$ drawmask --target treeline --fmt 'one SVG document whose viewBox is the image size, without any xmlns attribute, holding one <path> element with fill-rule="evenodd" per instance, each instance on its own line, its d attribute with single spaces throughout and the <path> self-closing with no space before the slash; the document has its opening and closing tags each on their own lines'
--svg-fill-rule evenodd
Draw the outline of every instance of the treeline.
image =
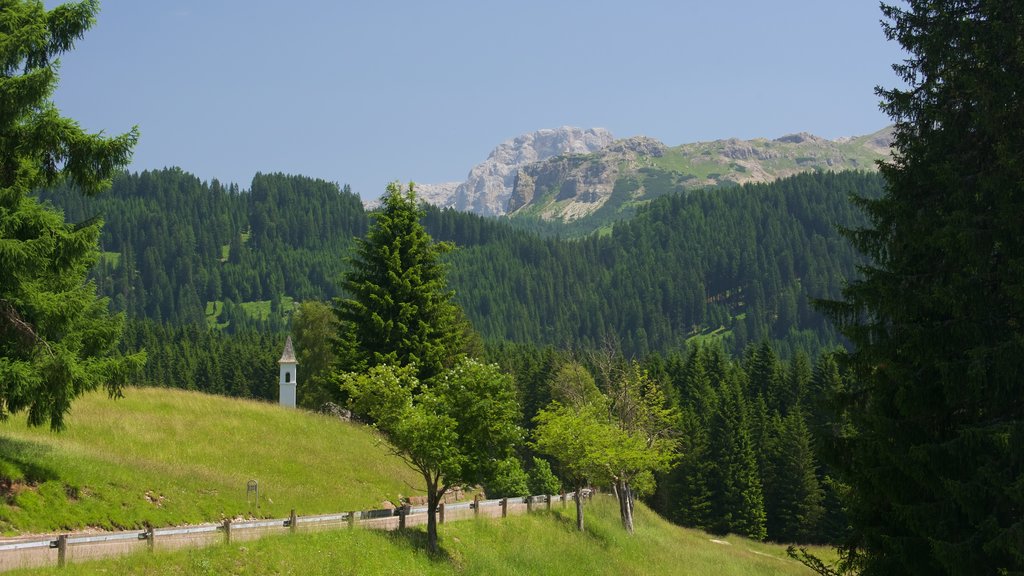
<svg viewBox="0 0 1024 576">
<path fill-rule="evenodd" d="M 175 325 L 148 320 L 129 320 L 126 324 L 122 345 L 127 350 L 146 350 L 147 361 L 141 372 L 133 380 L 133 385 L 178 388 L 228 396 L 276 401 L 278 397 L 278 361 L 284 342 L 279 331 L 270 330 L 268 326 L 254 327 L 232 333 L 210 329 L 195 324 Z"/>
<path fill-rule="evenodd" d="M 468 318 L 485 339 L 591 348 L 613 335 L 628 355 L 640 355 L 679 348 L 692 336 L 713 333 L 726 339 L 729 351 L 739 354 L 749 343 L 771 338 L 787 358 L 796 348 L 813 352 L 838 342 L 833 328 L 810 306 L 813 298 L 835 298 L 860 261 L 836 227 L 856 227 L 863 221 L 847 196 L 877 197 L 883 185 L 879 176 L 865 173 L 805 174 L 770 184 L 710 190 L 658 198 L 631 220 L 617 223 L 609 234 L 568 241 L 517 230 L 507 223 L 449 210 L 429 209 L 423 222 L 434 239 L 453 242 L 460 248 L 450 255 L 449 282 Z M 217 319 L 232 330 L 242 325 L 240 303 L 263 300 L 279 306 L 282 298 L 327 300 L 339 294 L 338 278 L 346 268 L 353 238 L 364 234 L 369 222 L 358 197 L 332 183 L 295 176 L 257 174 L 248 192 L 215 181 L 207 183 L 176 169 L 121 175 L 110 193 L 89 199 L 65 189 L 47 192 L 44 196 L 64 209 L 69 222 L 104 217 L 103 255 L 94 273 L 102 293 L 131 317 L 180 324 L 205 324 L 208 302 L 222 302 L 229 314 Z"/>
<path fill-rule="evenodd" d="M 741 359 L 730 356 L 719 342 L 692 346 L 665 354 L 652 354 L 640 362 L 652 380 L 657 381 L 679 419 L 673 424 L 680 443 L 680 458 L 669 473 L 658 476 L 656 488 L 645 497 L 656 511 L 677 523 L 721 534 L 736 533 L 759 539 L 805 543 L 838 541 L 847 523 L 838 498 L 839 487 L 822 457 L 830 434 L 829 402 L 845 385 L 834 357 L 825 352 L 814 363 L 801 351 L 784 361 L 767 342 L 749 346 Z M 506 344 L 489 348 L 489 356 L 515 375 L 523 411 L 522 426 L 532 430 L 536 414 L 549 404 L 561 368 L 571 362 L 582 362 L 599 382 L 609 355 Z"/>
<path fill-rule="evenodd" d="M 348 189 L 326 181 L 278 174 L 256 174 L 248 192 L 240 192 L 236 185 L 224 186 L 215 180 L 209 183 L 176 169 L 122 175 L 115 180 L 111 191 L 91 199 L 65 188 L 43 192 L 42 197 L 62 208 L 68 221 L 79 222 L 99 217 L 105 221 L 101 241 L 104 254 L 93 272 L 101 293 L 112 298 L 113 309 L 127 311 L 131 317 L 172 324 L 205 324 L 207 302 L 279 301 L 284 294 L 299 299 L 323 299 L 337 295 L 336 280 L 343 269 L 352 238 L 365 233 L 367 222 L 360 199 Z"/>
</svg>

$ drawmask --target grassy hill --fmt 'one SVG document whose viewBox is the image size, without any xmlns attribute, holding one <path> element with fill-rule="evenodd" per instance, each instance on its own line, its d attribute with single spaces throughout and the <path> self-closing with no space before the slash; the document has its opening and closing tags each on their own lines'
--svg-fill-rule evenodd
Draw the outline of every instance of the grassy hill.
<svg viewBox="0 0 1024 576">
<path fill-rule="evenodd" d="M 382 500 L 408 493 L 417 480 L 401 462 L 390 456 L 367 428 L 269 404 L 166 389 L 128 389 L 124 399 L 114 401 L 101 394 L 88 394 L 75 404 L 65 433 L 29 428 L 13 420 L 0 424 L 0 464 L 3 476 L 15 480 L 4 484 L 5 496 L 0 512 L 5 532 L 45 532 L 93 527 L 114 528 L 194 523 L 241 515 L 285 517 L 291 508 L 309 514 L 378 507 Z M 599 496 L 587 506 L 587 532 L 574 531 L 574 508 L 505 519 L 452 522 L 441 527 L 443 558 L 429 558 L 423 551 L 423 526 L 398 534 L 361 530 L 287 535 L 203 549 L 136 555 L 97 562 L 71 563 L 66 568 L 20 571 L 26 574 L 283 574 L 779 574 L 808 574 L 805 568 L 785 557 L 784 547 L 732 537 L 717 540 L 703 532 L 676 527 L 640 505 L 637 511 L 637 535 L 629 538 L 619 525 L 617 505 L 611 496 Z M 259 509 L 246 502 L 245 484 L 250 478 L 259 480 L 263 498 Z"/>
<path fill-rule="evenodd" d="M 276 405 L 167 389 L 129 388 L 122 399 L 111 400 L 101 393 L 89 394 L 74 403 L 65 431 L 57 434 L 45 429 L 28 429 L 19 417 L 0 424 L 0 478 L 10 479 L 0 484 L 0 530 L 7 534 L 79 529 L 84 527 L 139 528 L 146 522 L 159 526 L 206 522 L 234 516 L 283 517 L 294 507 L 301 515 L 380 507 L 383 501 L 410 494 L 421 481 L 399 460 L 389 455 L 370 430 L 323 416 L 282 408 Z M 259 481 L 260 506 L 247 499 L 246 484 L 251 479 Z"/>
<path fill-rule="evenodd" d="M 547 574 L 628 575 L 682 574 L 689 575 L 809 575 L 811 571 L 786 557 L 782 546 L 753 542 L 732 536 L 714 541 L 706 534 L 673 526 L 642 506 L 637 508 L 637 534 L 629 538 L 618 523 L 616 502 L 609 496 L 599 496 L 587 506 L 588 528 L 584 535 L 574 531 L 573 508 L 504 519 L 465 520 L 441 526 L 443 557 L 432 559 L 424 553 L 420 542 L 424 535 L 421 527 L 400 534 L 361 530 L 274 536 L 259 540 L 195 550 L 137 555 L 98 562 L 70 564 L 65 569 L 21 570 L 13 574 L 136 574 L 159 575 L 204 574 L 346 574 L 379 575 L 403 574 L 456 575 Z"/>
</svg>

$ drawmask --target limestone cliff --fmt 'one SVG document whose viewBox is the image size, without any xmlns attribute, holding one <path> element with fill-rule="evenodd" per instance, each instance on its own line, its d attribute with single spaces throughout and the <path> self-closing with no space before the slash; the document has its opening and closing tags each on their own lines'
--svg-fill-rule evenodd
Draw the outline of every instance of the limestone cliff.
<svg viewBox="0 0 1024 576">
<path fill-rule="evenodd" d="M 770 181 L 802 172 L 821 170 L 874 170 L 876 161 L 888 156 L 892 130 L 888 128 L 866 136 L 829 140 L 806 133 L 790 134 L 773 140 L 761 139 L 748 140 L 730 139 L 668 147 L 652 138 L 637 137 L 616 141 L 591 154 L 562 155 L 519 167 L 516 172 L 515 184 L 506 211 L 514 217 L 535 218 L 568 222 L 601 213 L 595 228 L 604 222 L 626 216 L 639 204 L 664 194 L 697 188 Z"/>
<path fill-rule="evenodd" d="M 786 135 L 775 139 L 740 140 L 735 138 L 670 147 L 644 135 L 615 141 L 608 130 L 566 127 L 540 130 L 511 139 L 497 146 L 485 161 L 472 168 L 465 182 L 417 185 L 421 198 L 433 204 L 483 215 L 510 215 L 517 217 L 570 222 L 601 213 L 596 224 L 628 215 L 636 206 L 662 194 L 703 187 L 770 181 L 802 172 L 822 170 L 876 169 L 875 162 L 888 156 L 892 137 L 892 127 L 867 135 L 829 140 L 804 132 Z"/>
<path fill-rule="evenodd" d="M 614 140 L 612 133 L 600 128 L 586 129 L 571 127 L 562 127 L 555 129 L 544 129 L 517 137 L 502 143 L 492 151 L 486 160 L 471 169 L 465 182 L 453 187 L 449 184 L 419 186 L 422 198 L 433 204 L 484 215 L 504 215 L 513 188 L 517 169 L 523 165 L 545 160 L 558 155 L 591 153 L 602 148 Z"/>
</svg>

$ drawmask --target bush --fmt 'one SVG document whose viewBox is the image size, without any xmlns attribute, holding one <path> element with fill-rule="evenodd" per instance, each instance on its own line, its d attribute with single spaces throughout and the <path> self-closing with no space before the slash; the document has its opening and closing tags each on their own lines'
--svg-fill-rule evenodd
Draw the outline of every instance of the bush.
<svg viewBox="0 0 1024 576">
<path fill-rule="evenodd" d="M 542 494 L 547 495 L 559 494 L 561 490 L 561 482 L 554 474 L 551 469 L 549 462 L 541 458 L 534 457 L 528 480 L 530 493 L 533 495 L 538 495 Z"/>
<path fill-rule="evenodd" d="M 508 458 L 496 463 L 490 477 L 483 485 L 488 499 L 524 496 L 529 495 L 528 477 L 517 458 Z"/>
</svg>

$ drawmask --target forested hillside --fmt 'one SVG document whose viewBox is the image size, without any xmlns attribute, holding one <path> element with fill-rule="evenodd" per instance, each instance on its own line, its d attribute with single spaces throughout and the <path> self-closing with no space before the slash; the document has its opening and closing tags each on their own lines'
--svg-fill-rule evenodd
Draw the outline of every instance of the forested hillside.
<svg viewBox="0 0 1024 576">
<path fill-rule="evenodd" d="M 602 360 L 589 352 L 616 343 L 622 356 L 641 358 L 641 367 L 661 384 L 677 414 L 683 455 L 677 467 L 660 477 L 649 502 L 664 515 L 682 524 L 770 539 L 815 541 L 837 539 L 843 523 L 831 474 L 816 454 L 825 431 L 822 400 L 843 387 L 836 364 L 818 352 L 837 343 L 837 336 L 811 305 L 814 298 L 836 298 L 843 283 L 855 273 L 859 259 L 836 229 L 863 224 L 848 196 L 879 197 L 884 183 L 876 174 L 808 173 L 772 183 L 702 190 L 659 198 L 607 234 L 569 240 L 535 235 L 504 222 L 449 210 L 427 209 L 424 224 L 433 237 L 459 247 L 448 255 L 450 285 L 473 325 L 488 343 L 486 356 L 514 375 L 525 429 L 550 399 L 560 369 L 578 357 L 600 381 Z M 128 311 L 125 348 L 146 350 L 149 358 L 139 384 L 196 389 L 225 395 L 273 399 L 276 395 L 276 358 L 294 301 L 335 297 L 355 238 L 365 233 L 369 220 L 356 196 L 332 183 L 285 175 L 256 175 L 250 191 L 204 182 L 174 169 L 119 177 L 111 194 L 91 201 L 63 189 L 47 194 L 74 222 L 98 216 L 106 219 L 102 257 L 94 274 L 115 308 Z"/>
<path fill-rule="evenodd" d="M 94 271 L 102 293 L 111 296 L 115 309 L 127 311 L 132 318 L 145 318 L 177 324 L 204 324 L 207 302 L 224 302 L 227 306 L 221 320 L 234 328 L 245 322 L 243 313 L 233 314 L 236 303 L 269 300 L 276 311 L 284 295 L 298 299 L 327 298 L 336 295 L 336 279 L 353 238 L 365 232 L 367 222 L 359 197 L 326 181 L 294 176 L 256 174 L 248 192 L 240 192 L 236 185 L 224 186 L 215 180 L 208 183 L 175 168 L 138 174 L 125 174 L 115 180 L 111 192 L 89 199 L 64 188 L 42 194 L 63 209 L 68 221 L 77 222 L 96 217 L 105 220 L 101 242 L 104 255 Z"/>
<path fill-rule="evenodd" d="M 834 331 L 810 305 L 814 298 L 836 298 L 843 283 L 855 273 L 858 257 L 836 228 L 860 226 L 862 218 L 848 200 L 851 193 L 874 198 L 882 192 L 882 180 L 875 174 L 845 172 L 801 175 L 772 183 L 701 191 L 664 197 L 653 202 L 634 219 L 617 224 L 609 236 L 591 236 L 575 242 L 513 233 L 493 242 L 469 246 L 452 256 L 451 282 L 472 321 L 486 337 L 558 345 L 598 346 L 607 335 L 617 337 L 625 353 L 641 355 L 682 346 L 686 339 L 708 333 L 731 334 L 730 349 L 738 354 L 748 343 L 771 337 L 812 351 L 837 342 Z"/>
<path fill-rule="evenodd" d="M 694 336 L 726 336 L 729 350 L 739 354 L 748 343 L 767 338 L 779 341 L 785 355 L 796 346 L 812 352 L 837 342 L 834 331 L 810 306 L 813 298 L 837 298 L 841 285 L 856 272 L 857 256 L 836 229 L 860 225 L 860 217 L 848 200 L 850 193 L 877 198 L 883 185 L 878 175 L 846 172 L 801 175 L 773 183 L 693 192 L 659 198 L 629 221 L 617 224 L 610 234 L 569 241 L 532 235 L 502 222 L 448 210 L 429 209 L 424 223 L 435 239 L 454 242 L 459 248 L 450 257 L 450 283 L 471 321 L 485 339 L 593 348 L 609 337 L 618 340 L 627 355 L 672 350 Z M 91 199 L 60 189 L 45 196 L 64 209 L 69 221 L 104 218 L 103 255 L 94 272 L 102 293 L 111 296 L 114 308 L 127 311 L 130 318 L 182 325 L 216 325 L 231 332 L 256 324 L 277 332 L 285 327 L 289 302 L 310 299 L 326 300 L 339 294 L 338 275 L 345 269 L 353 237 L 364 234 L 369 221 L 356 195 L 331 183 L 297 176 L 256 175 L 249 191 L 202 181 L 177 169 L 118 177 L 110 194 Z"/>
</svg>

